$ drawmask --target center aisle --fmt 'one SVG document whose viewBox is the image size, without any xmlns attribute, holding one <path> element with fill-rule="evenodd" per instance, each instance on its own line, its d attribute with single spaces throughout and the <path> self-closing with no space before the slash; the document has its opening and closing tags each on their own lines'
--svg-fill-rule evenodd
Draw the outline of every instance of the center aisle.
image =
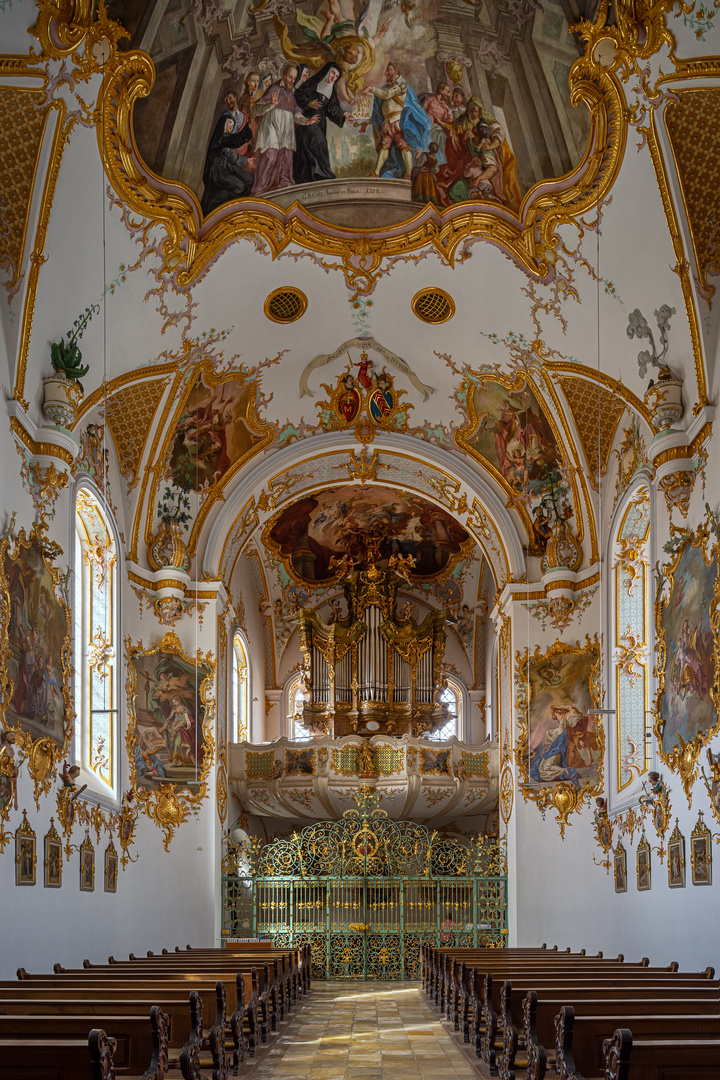
<svg viewBox="0 0 720 1080">
<path fill-rule="evenodd" d="M 309 1000 L 292 1013 L 288 1026 L 249 1075 L 254 1080 L 407 1080 L 411 1078 L 457 1080 L 476 1080 L 480 1075 L 425 1000 L 419 984 L 390 982 L 314 982 Z"/>
</svg>

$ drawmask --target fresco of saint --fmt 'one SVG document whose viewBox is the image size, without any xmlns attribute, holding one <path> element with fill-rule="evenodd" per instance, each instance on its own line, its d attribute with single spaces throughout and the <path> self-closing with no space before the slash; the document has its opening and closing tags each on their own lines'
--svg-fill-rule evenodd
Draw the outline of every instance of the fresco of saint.
<svg viewBox="0 0 720 1080">
<path fill-rule="evenodd" d="M 359 177 L 402 180 L 407 189 L 394 189 L 393 198 L 406 199 L 409 219 L 413 199 L 442 206 L 481 200 L 517 213 L 524 192 L 540 180 L 566 175 L 580 162 L 587 147 L 591 125 L 586 107 L 571 105 L 568 74 L 582 47 L 567 32 L 566 18 L 559 11 L 542 24 L 503 12 L 511 34 L 475 0 L 439 6 L 434 0 L 300 0 L 292 6 L 281 0 L 232 0 L 229 11 L 183 1 L 163 7 L 158 0 L 111 0 L 110 13 L 129 31 L 129 49 L 147 52 L 155 65 L 156 77 L 148 97 L 136 100 L 133 121 L 137 149 L 151 170 L 165 179 L 181 181 L 194 192 L 205 215 L 232 201 L 318 183 Z M 490 44 L 510 78 L 497 79 L 476 57 Z M 538 99 L 553 111 L 546 129 L 535 122 Z M 322 204 L 315 199 L 307 204 L 322 216 Z M 518 38 L 525 43 L 520 50 L 508 44 Z"/>
</svg>

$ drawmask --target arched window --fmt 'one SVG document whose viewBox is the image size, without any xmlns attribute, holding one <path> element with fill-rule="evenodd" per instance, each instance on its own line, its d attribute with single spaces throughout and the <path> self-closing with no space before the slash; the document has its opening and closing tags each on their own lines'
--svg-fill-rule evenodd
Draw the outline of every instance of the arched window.
<svg viewBox="0 0 720 1080">
<path fill-rule="evenodd" d="M 459 682 L 452 678 L 448 677 L 446 686 L 441 692 L 439 696 L 440 701 L 449 708 L 450 714 L 446 723 L 443 727 L 426 737 L 436 741 L 445 741 L 454 736 L 462 739 L 463 723 L 463 691 Z"/>
<path fill-rule="evenodd" d="M 616 787 L 619 793 L 630 784 L 634 776 L 643 774 L 649 768 L 647 729 L 649 644 L 648 592 L 650 525 L 650 494 L 647 486 L 642 486 L 634 492 L 620 515 L 611 550 L 614 579 L 614 649 L 617 755 Z"/>
<path fill-rule="evenodd" d="M 310 733 L 301 723 L 306 692 L 300 675 L 296 675 L 291 679 L 286 688 L 287 728 L 289 737 L 294 741 L 308 741 L 311 737 Z"/>
<path fill-rule="evenodd" d="M 118 573 L 115 535 L 104 507 L 91 489 L 84 486 L 77 490 L 75 520 L 75 558 L 76 588 L 74 609 L 75 631 L 75 700 L 82 766 L 106 793 L 117 795 L 118 781 L 116 751 L 118 740 L 117 634 L 117 585 Z"/>
<path fill-rule="evenodd" d="M 247 741 L 249 737 L 249 667 L 247 649 L 241 632 L 236 630 L 233 637 L 232 705 L 232 741 L 237 742 Z"/>
</svg>

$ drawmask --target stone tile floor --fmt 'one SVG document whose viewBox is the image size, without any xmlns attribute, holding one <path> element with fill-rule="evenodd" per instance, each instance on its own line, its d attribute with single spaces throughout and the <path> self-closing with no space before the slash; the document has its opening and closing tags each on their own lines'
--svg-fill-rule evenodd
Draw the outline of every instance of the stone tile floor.
<svg viewBox="0 0 720 1080">
<path fill-rule="evenodd" d="M 477 1080 L 480 1075 L 464 1052 L 462 1046 L 442 1024 L 417 983 L 377 982 L 315 982 L 309 999 L 293 1009 L 288 1023 L 274 1039 L 267 1052 L 249 1074 L 253 1080 L 441 1080 Z"/>
</svg>

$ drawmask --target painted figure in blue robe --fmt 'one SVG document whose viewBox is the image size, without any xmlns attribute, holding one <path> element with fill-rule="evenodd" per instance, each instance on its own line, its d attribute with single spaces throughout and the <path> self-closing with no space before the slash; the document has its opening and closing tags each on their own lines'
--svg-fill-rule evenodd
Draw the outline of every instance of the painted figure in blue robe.
<svg viewBox="0 0 720 1080">
<path fill-rule="evenodd" d="M 529 771 L 530 779 L 538 783 L 568 781 L 577 787 L 579 783 L 578 772 L 567 763 L 568 745 L 567 725 L 576 716 L 581 718 L 582 714 L 570 709 L 553 706 L 550 711 L 556 724 L 547 733 L 542 744 L 535 748 Z"/>
<path fill-rule="evenodd" d="M 396 178 L 410 178 L 416 152 L 428 152 L 430 131 L 432 122 L 420 103 L 415 93 L 401 74 L 397 65 L 389 61 L 385 73 L 386 83 L 380 88 L 375 87 L 367 89 L 375 98 L 371 120 L 377 133 L 378 158 L 373 175 Z"/>
</svg>

